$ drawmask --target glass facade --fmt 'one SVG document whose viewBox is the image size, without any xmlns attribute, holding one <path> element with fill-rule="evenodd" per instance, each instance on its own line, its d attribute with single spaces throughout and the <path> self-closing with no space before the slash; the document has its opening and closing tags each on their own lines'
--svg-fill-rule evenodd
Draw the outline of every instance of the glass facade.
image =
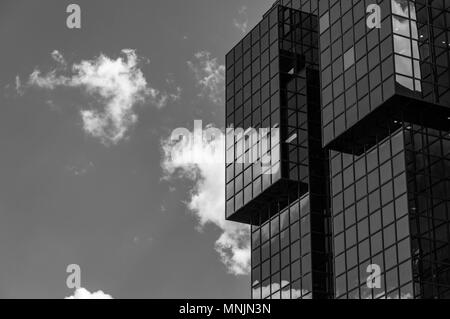
<svg viewBox="0 0 450 319">
<path fill-rule="evenodd" d="M 227 135 L 226 170 L 226 218 L 250 221 L 251 210 L 255 210 L 253 199 L 265 196 L 269 193 L 276 193 L 287 184 L 301 184 L 300 188 L 307 192 L 310 178 L 309 164 L 311 149 L 320 150 L 311 154 L 316 158 L 321 158 L 320 113 L 316 110 L 320 109 L 317 17 L 286 7 L 277 5 L 272 8 L 258 25 L 227 54 L 226 127 L 242 134 Z M 267 143 L 262 142 L 261 130 L 267 130 L 269 137 Z M 264 162 L 265 155 L 271 159 Z M 309 115 L 308 108 L 313 110 Z M 317 132 L 309 134 L 313 129 Z"/>
<path fill-rule="evenodd" d="M 279 51 L 279 22 L 277 10 L 272 10 L 252 31 L 227 54 L 226 61 L 226 124 L 227 128 L 241 128 L 246 131 L 277 128 L 280 124 L 280 90 Z M 259 138 L 253 138 L 249 135 L 241 134 L 231 136 L 227 135 L 226 142 L 227 147 L 226 158 L 227 167 L 226 172 L 226 205 L 227 217 L 230 217 L 275 183 L 281 178 L 278 161 L 274 163 L 275 169 L 269 172 L 263 171 L 260 157 L 249 159 L 256 147 L 262 154 L 262 146 Z M 267 148 L 270 152 L 271 157 L 279 159 L 280 149 L 279 140 L 274 140 L 274 143 L 268 143 Z"/>
<path fill-rule="evenodd" d="M 324 145 L 329 143 L 348 129 L 393 95 L 395 91 L 392 40 L 392 25 L 390 15 L 383 14 L 381 23 L 383 27 L 370 29 L 366 26 L 367 22 L 366 7 L 371 1 L 358 0 L 348 1 L 329 1 L 320 0 L 319 5 L 320 23 L 322 27 L 320 31 L 322 98 L 322 109 Z M 378 2 L 382 12 L 390 12 L 388 0 Z"/>
<path fill-rule="evenodd" d="M 335 298 L 359 299 L 413 297 L 413 283 L 408 209 L 407 179 L 403 133 L 401 129 L 395 132 L 359 156 L 331 151 L 331 182 L 332 196 L 335 291 Z M 368 274 L 367 269 L 369 265 L 378 265 L 381 270 L 381 287 L 368 290 L 367 283 Z"/>
<path fill-rule="evenodd" d="M 280 1 L 276 2 L 256 28 L 227 55 L 227 126 L 242 126 L 246 129 L 273 125 L 272 113 L 280 130 L 280 139 L 275 149 L 279 157 L 280 171 L 264 184 L 264 176 L 242 174 L 251 166 L 227 164 L 227 219 L 252 224 L 252 298 L 297 299 L 326 298 L 349 299 L 450 298 L 450 2 L 445 0 L 356 0 Z M 380 286 L 369 285 L 374 265 L 379 268 Z M 236 138 L 227 143 L 228 154 L 236 161 Z M 259 73 L 252 73 L 254 61 L 258 61 Z M 264 42 L 266 46 L 254 49 L 252 44 Z"/>
<path fill-rule="evenodd" d="M 407 178 L 412 251 L 413 257 L 413 275 L 415 286 L 415 297 L 420 298 L 450 298 L 450 167 L 450 135 L 449 130 L 444 131 L 432 129 L 421 125 L 409 124 L 404 128 Z"/>
<path fill-rule="evenodd" d="M 348 137 L 350 129 L 357 130 L 355 134 L 362 135 L 357 124 L 368 126 L 379 125 L 371 116 L 377 108 L 382 107 L 387 110 L 378 112 L 377 117 L 382 117 L 384 121 L 402 112 L 408 114 L 414 107 L 431 117 L 442 118 L 441 112 L 447 112 L 450 104 L 450 74 L 449 70 L 450 52 L 450 9 L 448 1 L 430 1 L 392 0 L 371 1 L 357 0 L 349 1 L 319 0 L 320 32 L 323 131 L 324 145 L 332 144 L 332 148 L 338 147 L 339 139 Z M 379 8 L 380 27 L 370 27 L 370 17 L 367 8 L 372 4 L 377 4 Z M 432 106 L 439 111 L 429 113 Z M 386 135 L 391 128 L 384 129 Z"/>
<path fill-rule="evenodd" d="M 330 151 L 330 181 L 333 234 L 334 298 L 448 298 L 448 263 L 450 256 L 447 233 L 450 222 L 448 203 L 450 196 L 448 187 L 449 119 L 449 75 L 450 52 L 449 39 L 450 3 L 446 1 L 419 1 L 397 0 L 365 1 L 361 0 L 345 1 L 319 0 L 321 66 L 323 143 Z M 369 288 L 367 284 L 369 265 L 378 265 L 381 271 L 381 287 Z M 372 20 L 379 17 L 380 27 L 370 27 Z M 377 3 L 378 8 L 369 6 Z"/>
<path fill-rule="evenodd" d="M 310 217 L 309 196 L 307 195 L 302 198 L 296 200 L 280 211 L 276 211 L 270 219 L 263 215 L 254 215 L 254 224 L 259 226 L 252 226 L 252 299 L 266 298 L 277 299 L 312 299 L 312 293 L 311 226 Z"/>
<path fill-rule="evenodd" d="M 275 151 L 280 157 L 280 169 L 273 175 L 255 174 L 255 167 L 258 163 L 239 163 L 240 145 L 237 138 L 227 136 L 227 155 L 235 160 L 227 161 L 227 219 L 252 224 L 252 294 L 254 298 L 325 298 L 330 291 L 331 269 L 329 213 L 326 194 L 328 173 L 327 154 L 321 146 L 320 91 L 318 36 L 318 21 L 316 16 L 278 4 L 272 7 L 262 20 L 227 56 L 227 127 L 242 127 L 246 130 L 279 127 L 280 143 L 269 146 L 272 157 Z M 245 93 L 247 87 L 250 93 Z"/>
<path fill-rule="evenodd" d="M 335 286 L 335 298 L 449 298 L 450 278 L 450 227 L 450 191 L 449 187 L 450 165 L 450 131 L 441 131 L 410 123 L 404 122 L 400 128 L 361 155 L 354 155 L 332 151 L 330 166 L 331 175 L 333 226 L 333 245 Z M 367 267 L 374 264 L 381 266 L 381 287 L 376 289 L 368 289 L 366 283 L 368 276 Z"/>
<path fill-rule="evenodd" d="M 391 6 L 394 40 L 396 82 L 422 100 L 447 106 L 450 106 L 450 49 L 450 5 L 448 1 L 419 1 L 391 0 Z"/>
<path fill-rule="evenodd" d="M 419 34 L 415 2 L 411 1 L 404 2 L 397 0 L 392 0 L 392 19 L 394 39 L 395 64 L 396 82 L 411 91 L 420 92 L 422 91 L 420 59 L 419 46 Z M 420 39 L 425 39 L 424 31 L 423 29 Z M 423 47 L 426 44 L 421 43 Z"/>
</svg>

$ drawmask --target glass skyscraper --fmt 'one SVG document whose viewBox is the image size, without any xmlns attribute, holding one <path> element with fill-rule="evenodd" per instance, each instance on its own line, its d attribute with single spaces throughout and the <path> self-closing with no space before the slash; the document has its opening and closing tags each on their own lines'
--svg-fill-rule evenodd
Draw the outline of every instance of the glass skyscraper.
<svg viewBox="0 0 450 319">
<path fill-rule="evenodd" d="M 450 298 L 450 1 L 366 0 L 276 1 L 254 29 L 226 55 L 226 123 L 228 128 L 242 128 L 241 134 L 227 135 L 226 219 L 252 225 L 252 297 L 293 299 L 328 298 Z M 374 265 L 379 269 L 377 286 L 367 284 Z M 267 139 L 252 133 L 265 128 L 271 129 Z"/>
</svg>

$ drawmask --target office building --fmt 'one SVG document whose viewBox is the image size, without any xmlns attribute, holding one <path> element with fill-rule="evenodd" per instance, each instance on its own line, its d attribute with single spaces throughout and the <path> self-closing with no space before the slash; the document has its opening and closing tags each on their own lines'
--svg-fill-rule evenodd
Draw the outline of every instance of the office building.
<svg viewBox="0 0 450 319">
<path fill-rule="evenodd" d="M 227 126 L 247 130 L 279 127 L 279 138 L 269 149 L 274 162 L 263 173 L 257 161 L 245 161 L 255 139 L 244 135 L 227 140 L 226 219 L 252 225 L 252 298 L 450 298 L 450 1 L 365 0 L 329 0 L 311 1 L 291 0 L 276 2 L 262 20 L 227 56 Z M 380 268 L 379 286 L 368 286 L 368 266 Z"/>
</svg>

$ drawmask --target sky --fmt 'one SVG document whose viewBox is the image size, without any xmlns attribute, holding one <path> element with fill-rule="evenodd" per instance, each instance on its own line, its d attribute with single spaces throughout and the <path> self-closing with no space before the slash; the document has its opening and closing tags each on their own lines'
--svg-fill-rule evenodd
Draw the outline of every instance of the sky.
<svg viewBox="0 0 450 319">
<path fill-rule="evenodd" d="M 62 1 L 58 0 L 1 0 L 0 5 L 0 215 L 0 298 L 250 298 L 248 228 L 224 221 L 224 164 L 183 160 L 186 146 L 170 139 L 172 132 L 179 127 L 193 130 L 195 120 L 203 120 L 203 125 L 224 129 L 224 56 L 258 21 L 271 5 L 272 0 L 95 0 Z M 81 29 L 68 29 L 66 8 L 72 2 L 81 7 Z M 80 265 L 82 286 L 76 290 L 67 286 L 67 265 Z M 209 158 L 218 141 L 208 141 L 205 146 L 194 150 L 198 158 Z"/>
</svg>

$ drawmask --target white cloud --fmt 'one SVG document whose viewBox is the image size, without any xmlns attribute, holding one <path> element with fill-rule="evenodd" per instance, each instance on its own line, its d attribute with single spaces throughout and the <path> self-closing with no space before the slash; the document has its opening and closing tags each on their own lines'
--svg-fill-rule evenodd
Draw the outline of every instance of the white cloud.
<svg viewBox="0 0 450 319">
<path fill-rule="evenodd" d="M 250 267 L 250 235 L 248 226 L 231 222 L 225 221 L 225 162 L 210 161 L 206 160 L 195 161 L 195 159 L 216 158 L 215 150 L 223 147 L 223 141 L 213 139 L 209 141 L 204 140 L 203 147 L 197 147 L 192 151 L 189 145 L 180 141 L 175 143 L 167 139 L 162 141 L 162 145 L 164 156 L 162 164 L 166 179 L 181 178 L 189 180 L 194 183 L 187 206 L 196 216 L 200 231 L 208 224 L 214 225 L 220 229 L 222 233 L 215 243 L 215 248 L 229 272 L 236 275 L 244 275 L 249 273 Z M 185 156 L 195 151 L 195 156 Z M 191 163 L 186 158 L 194 159 Z"/>
<path fill-rule="evenodd" d="M 135 106 L 148 100 L 157 107 L 161 108 L 171 101 L 179 99 L 180 88 L 175 94 L 165 93 L 149 86 L 141 70 L 138 66 L 140 60 L 134 50 L 126 49 L 121 51 L 122 56 L 115 59 L 109 58 L 103 54 L 92 60 L 85 60 L 73 65 L 69 68 L 62 54 L 56 50 L 52 52 L 51 56 L 58 63 L 58 67 L 44 75 L 37 69 L 30 75 L 28 85 L 44 89 L 51 90 L 61 86 L 66 87 L 81 88 L 89 95 L 96 98 L 100 103 L 99 107 L 95 109 L 85 109 L 80 112 L 83 122 L 83 127 L 86 133 L 101 140 L 105 145 L 115 144 L 125 138 L 128 131 L 137 121 L 137 115 L 135 111 Z"/>
<path fill-rule="evenodd" d="M 83 288 L 80 288 L 76 289 L 73 295 L 68 297 L 65 297 L 65 299 L 113 299 L 112 296 L 111 296 L 107 294 L 102 291 L 92 292 L 94 293 L 89 292 L 87 289 Z"/>
<path fill-rule="evenodd" d="M 247 11 L 247 7 L 246 6 L 242 6 L 238 11 L 239 17 L 238 19 L 234 19 L 233 22 L 234 26 L 239 29 L 242 33 L 242 34 L 246 34 L 248 30 L 249 24 Z"/>
<path fill-rule="evenodd" d="M 225 85 L 225 66 L 218 63 L 217 58 L 212 58 L 210 53 L 206 51 L 202 51 L 195 54 L 195 61 L 188 61 L 188 65 L 194 73 L 197 83 L 197 85 L 201 90 L 200 96 L 208 98 L 214 103 L 220 105 L 224 103 Z"/>
</svg>

